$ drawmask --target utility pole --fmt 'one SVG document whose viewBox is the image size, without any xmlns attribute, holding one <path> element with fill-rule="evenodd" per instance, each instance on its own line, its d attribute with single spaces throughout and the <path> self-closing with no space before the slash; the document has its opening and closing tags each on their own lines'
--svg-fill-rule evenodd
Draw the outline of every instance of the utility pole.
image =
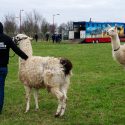
<svg viewBox="0 0 125 125">
<path fill-rule="evenodd" d="M 53 14 L 53 35 L 55 32 L 55 16 L 59 15 L 61 14 Z"/>
<path fill-rule="evenodd" d="M 20 34 L 22 31 L 22 15 L 21 15 L 24 10 L 20 10 L 19 19 L 20 17 Z"/>
</svg>

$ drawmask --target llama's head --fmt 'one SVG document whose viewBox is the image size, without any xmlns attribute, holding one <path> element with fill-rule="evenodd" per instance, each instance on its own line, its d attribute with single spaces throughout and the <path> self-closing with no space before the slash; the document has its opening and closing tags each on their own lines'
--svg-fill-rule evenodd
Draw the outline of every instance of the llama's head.
<svg viewBox="0 0 125 125">
<path fill-rule="evenodd" d="M 14 37 L 13 38 L 14 43 L 18 45 L 21 41 L 27 39 L 31 40 L 33 39 L 24 34 L 18 34 Z"/>
<path fill-rule="evenodd" d="M 113 37 L 117 36 L 118 32 L 117 31 L 117 26 L 113 27 L 110 26 L 110 25 L 108 26 L 107 35 L 108 35 L 112 37 Z"/>
</svg>

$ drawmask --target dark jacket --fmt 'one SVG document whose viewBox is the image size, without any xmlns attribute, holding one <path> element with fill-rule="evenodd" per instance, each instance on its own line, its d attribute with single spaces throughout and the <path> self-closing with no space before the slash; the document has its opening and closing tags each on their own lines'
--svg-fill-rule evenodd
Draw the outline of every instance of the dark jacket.
<svg viewBox="0 0 125 125">
<path fill-rule="evenodd" d="M 0 67 L 3 66 L 1 67 L 6 67 L 9 62 L 9 54 L 10 48 L 19 56 L 23 59 L 25 59 L 25 60 L 29 57 L 21 50 L 20 49 L 20 48 L 16 46 L 14 42 L 12 41 L 11 37 L 10 37 L 3 33 L 3 26 L 1 22 L 0 24 Z"/>
</svg>

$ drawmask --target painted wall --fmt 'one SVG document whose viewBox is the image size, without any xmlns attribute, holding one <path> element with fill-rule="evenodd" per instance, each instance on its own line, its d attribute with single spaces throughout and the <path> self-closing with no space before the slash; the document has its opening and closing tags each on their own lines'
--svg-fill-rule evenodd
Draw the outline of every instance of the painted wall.
<svg viewBox="0 0 125 125">
<path fill-rule="evenodd" d="M 99 38 L 108 37 L 106 33 L 106 31 L 108 28 L 108 24 L 112 26 L 113 26 L 117 25 L 118 29 L 118 32 L 119 36 L 124 36 L 124 34 L 125 26 L 124 28 L 125 24 L 123 23 L 104 23 L 90 22 L 86 22 L 86 30 L 85 35 L 86 33 L 86 38 Z"/>
</svg>

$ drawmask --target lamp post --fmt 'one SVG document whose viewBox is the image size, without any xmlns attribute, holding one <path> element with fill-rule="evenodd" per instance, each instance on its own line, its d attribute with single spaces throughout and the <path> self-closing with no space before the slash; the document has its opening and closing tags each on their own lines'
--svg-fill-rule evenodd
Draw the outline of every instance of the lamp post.
<svg viewBox="0 0 125 125">
<path fill-rule="evenodd" d="M 20 34 L 21 32 L 21 27 L 22 23 L 21 25 L 22 21 L 22 15 L 21 15 L 24 10 L 20 10 L 19 19 L 20 17 Z"/>
<path fill-rule="evenodd" d="M 55 21 L 54 23 L 55 19 L 55 15 L 56 16 L 61 14 L 53 14 L 53 34 L 55 31 L 55 25 L 54 27 Z"/>
</svg>

